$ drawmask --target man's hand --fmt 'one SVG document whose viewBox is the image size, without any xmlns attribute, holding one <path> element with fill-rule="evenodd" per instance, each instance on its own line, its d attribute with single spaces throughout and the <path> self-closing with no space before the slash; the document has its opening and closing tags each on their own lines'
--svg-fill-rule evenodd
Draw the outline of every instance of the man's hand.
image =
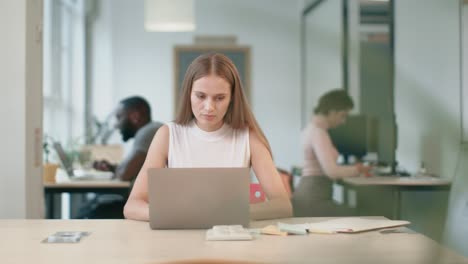
<svg viewBox="0 0 468 264">
<path fill-rule="evenodd" d="M 110 171 L 115 172 L 116 166 L 117 165 L 112 164 L 106 160 L 97 160 L 93 162 L 93 168 L 97 170 L 104 171 Z"/>
</svg>

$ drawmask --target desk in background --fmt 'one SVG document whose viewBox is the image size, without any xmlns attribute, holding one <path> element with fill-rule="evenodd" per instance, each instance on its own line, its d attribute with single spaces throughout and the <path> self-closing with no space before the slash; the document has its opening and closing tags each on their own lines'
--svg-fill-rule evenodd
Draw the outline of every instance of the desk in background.
<svg viewBox="0 0 468 264">
<path fill-rule="evenodd" d="M 257 236 L 253 241 L 205 241 L 205 230 L 150 230 L 148 222 L 125 220 L 0 220 L 0 231 L 5 239 L 0 240 L 1 255 L 0 263 L 45 263 L 49 264 L 62 263 L 157 263 L 176 260 L 209 258 L 256 261 L 260 263 L 390 263 L 406 264 L 449 263 L 468 263 L 467 259 L 440 245 L 419 233 L 395 233 L 383 234 L 377 231 L 354 234 L 310 234 L 305 236 L 291 235 L 286 237 L 263 235 Z M 46 237 L 58 231 L 72 231 L 90 231 L 90 235 L 77 244 L 45 244 L 40 242 Z M 251 227 L 264 227 L 279 221 L 289 223 L 305 223 L 327 220 L 333 218 L 291 218 L 278 220 L 252 222 Z"/>
<path fill-rule="evenodd" d="M 112 194 L 117 194 L 126 197 L 129 195 L 130 188 L 131 186 L 130 182 L 127 182 L 115 180 L 111 180 L 107 181 L 67 181 L 55 183 L 44 183 L 44 190 L 46 201 L 46 217 L 50 219 L 54 218 L 54 211 L 56 210 L 54 200 L 54 195 L 64 193 L 85 193 Z"/>
<path fill-rule="evenodd" d="M 343 181 L 348 184 L 356 186 L 388 186 L 411 187 L 428 187 L 443 188 L 450 187 L 451 181 L 444 179 L 426 176 L 410 177 L 386 176 L 376 176 L 372 177 L 352 177 L 344 178 Z"/>
<path fill-rule="evenodd" d="M 364 189 L 374 188 L 389 189 L 392 194 L 392 214 L 390 218 L 395 219 L 401 219 L 401 195 L 402 191 L 419 191 L 450 190 L 451 185 L 451 181 L 444 179 L 426 176 L 416 177 L 381 176 L 375 176 L 373 177 L 351 177 L 342 179 L 341 181 L 344 185 L 356 190 L 358 197 L 360 192 L 364 192 Z M 359 213 L 359 207 L 363 207 L 367 200 L 357 198 L 358 214 L 362 215 L 363 213 Z M 374 199 L 369 202 L 375 203 L 379 201 L 378 196 Z"/>
</svg>

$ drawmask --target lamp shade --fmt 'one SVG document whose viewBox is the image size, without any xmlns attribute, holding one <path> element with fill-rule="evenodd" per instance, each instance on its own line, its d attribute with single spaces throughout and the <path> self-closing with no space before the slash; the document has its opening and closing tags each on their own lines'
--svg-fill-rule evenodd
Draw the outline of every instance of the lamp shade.
<svg viewBox="0 0 468 264">
<path fill-rule="evenodd" d="M 194 7 L 194 0 L 145 0 L 145 31 L 176 32 L 191 31 L 195 30 Z"/>
</svg>

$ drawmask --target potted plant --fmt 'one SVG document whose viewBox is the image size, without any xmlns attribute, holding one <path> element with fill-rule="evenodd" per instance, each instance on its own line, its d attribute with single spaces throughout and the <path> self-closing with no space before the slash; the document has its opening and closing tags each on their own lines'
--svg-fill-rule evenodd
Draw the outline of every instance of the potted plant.
<svg viewBox="0 0 468 264">
<path fill-rule="evenodd" d="M 43 141 L 43 146 L 42 144 L 44 156 L 43 173 L 43 181 L 46 182 L 51 183 L 55 182 L 55 178 L 56 172 L 59 166 L 58 164 L 49 162 L 50 146 L 50 142 L 53 140 L 45 134 Z"/>
</svg>

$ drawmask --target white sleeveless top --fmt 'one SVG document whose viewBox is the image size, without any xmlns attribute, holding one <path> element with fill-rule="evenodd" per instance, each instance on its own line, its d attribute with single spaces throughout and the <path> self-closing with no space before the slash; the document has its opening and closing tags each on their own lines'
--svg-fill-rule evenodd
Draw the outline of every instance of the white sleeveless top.
<svg viewBox="0 0 468 264">
<path fill-rule="evenodd" d="M 207 132 L 201 129 L 196 125 L 195 121 L 191 121 L 189 125 L 180 125 L 173 122 L 167 124 L 169 129 L 168 168 L 199 168 L 203 167 L 207 168 L 224 167 L 250 167 L 250 156 L 249 129 L 232 129 L 229 125 L 225 124 L 218 130 L 211 132 Z"/>
</svg>

